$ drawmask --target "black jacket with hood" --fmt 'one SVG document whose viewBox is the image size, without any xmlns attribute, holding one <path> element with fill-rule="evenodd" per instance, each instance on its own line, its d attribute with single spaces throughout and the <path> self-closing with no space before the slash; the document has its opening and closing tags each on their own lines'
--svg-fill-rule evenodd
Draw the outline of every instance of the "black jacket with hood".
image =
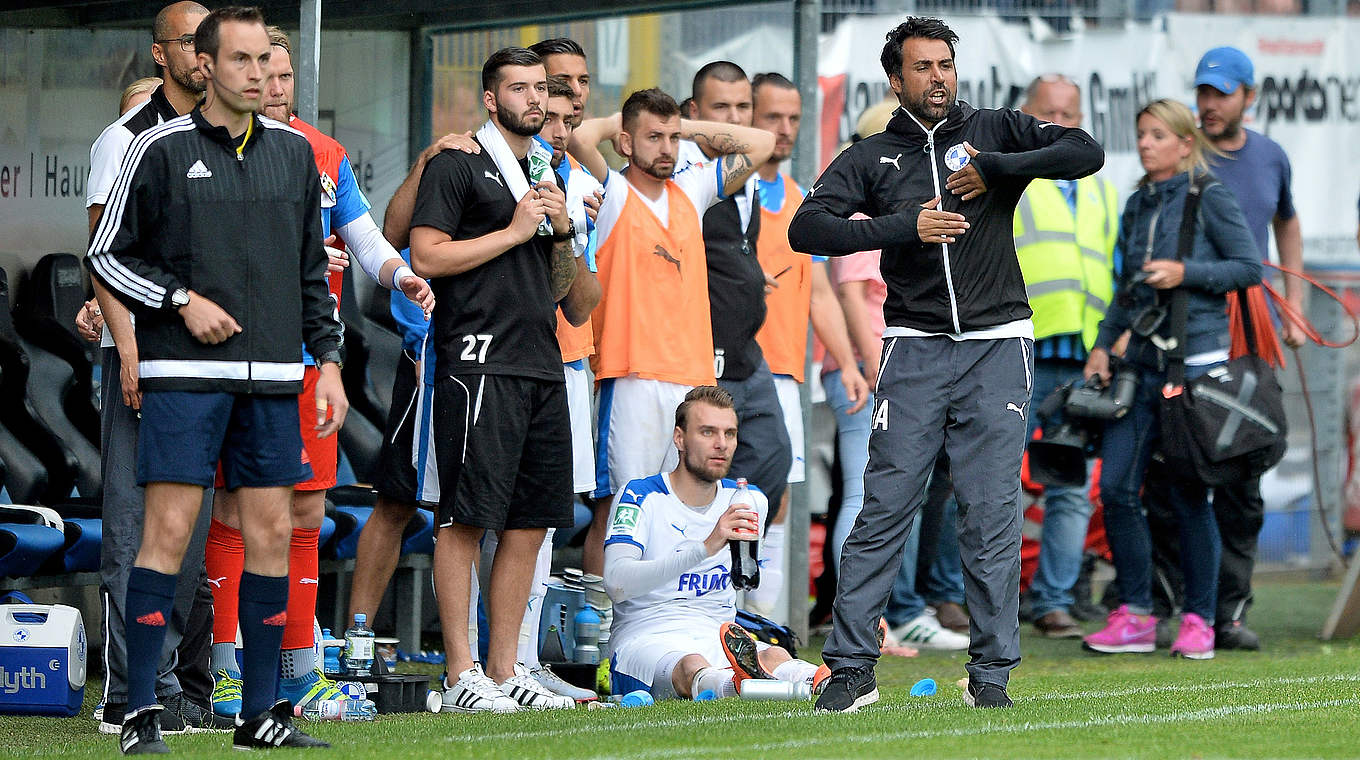
<svg viewBox="0 0 1360 760">
<path fill-rule="evenodd" d="M 1075 179 L 1095 173 L 1104 163 L 1103 149 L 1084 131 L 1043 122 L 1021 112 L 1002 109 L 979 110 L 960 102 L 951 107 L 943 120 L 929 130 L 899 106 L 884 132 L 853 144 L 837 157 L 809 190 L 789 228 L 789 241 L 796 251 L 834 256 L 882 248 L 881 270 L 889 292 L 884 308 L 887 326 L 911 328 L 925 332 L 957 334 L 1026 319 L 1032 315 L 1013 241 L 1013 214 L 1028 181 L 1035 178 Z M 937 196 L 942 197 L 941 209 L 962 214 L 971 226 L 954 244 L 922 243 L 916 228 L 922 205 Z M 944 187 L 950 174 L 968 163 L 965 140 L 980 154 L 972 160 L 987 185 L 986 193 L 964 202 Z M 872 218 L 867 220 L 848 219 L 858 211 Z"/>
</svg>

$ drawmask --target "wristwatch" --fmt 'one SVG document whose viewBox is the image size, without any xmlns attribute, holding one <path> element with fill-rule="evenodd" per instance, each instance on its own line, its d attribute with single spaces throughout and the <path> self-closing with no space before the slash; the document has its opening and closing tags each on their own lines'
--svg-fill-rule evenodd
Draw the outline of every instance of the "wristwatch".
<svg viewBox="0 0 1360 760">
<path fill-rule="evenodd" d="M 172 292 L 170 298 L 170 305 L 177 311 L 188 304 L 190 300 L 189 292 L 186 289 L 181 287 Z"/>
</svg>

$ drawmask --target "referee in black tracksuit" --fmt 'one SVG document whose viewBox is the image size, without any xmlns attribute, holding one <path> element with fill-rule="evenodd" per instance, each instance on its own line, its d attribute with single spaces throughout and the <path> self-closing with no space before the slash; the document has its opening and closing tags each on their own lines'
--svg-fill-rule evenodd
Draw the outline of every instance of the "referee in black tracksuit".
<svg viewBox="0 0 1360 760">
<path fill-rule="evenodd" d="M 1008 707 L 1007 676 L 1019 660 L 1018 589 L 1020 570 L 1020 469 L 1031 390 L 1033 334 L 1025 288 L 1012 239 L 1013 210 L 1031 178 L 1078 179 L 1100 169 L 1104 152 L 1084 131 L 1047 124 L 1014 110 L 979 110 L 955 101 L 954 33 L 937 19 L 910 18 L 888 34 L 881 61 L 901 104 L 885 132 L 852 145 L 833 162 L 810 190 L 788 230 L 793 249 L 835 256 L 881 247 L 883 276 L 888 287 L 884 344 L 865 479 L 865 505 L 845 543 L 831 633 L 822 655 L 834 673 L 817 700 L 817 710 L 853 711 L 878 699 L 873 667 L 878 655 L 876 628 L 894 579 L 911 522 L 923 502 L 927 480 L 940 448 L 950 457 L 959 507 L 959 540 L 972 625 L 966 703 L 984 707 Z M 860 210 L 871 220 L 849 220 Z"/>
<path fill-rule="evenodd" d="M 138 437 L 138 483 L 145 487 L 145 524 L 136 561 L 128 576 L 125 606 L 128 698 L 119 745 L 124 754 L 165 753 L 154 689 L 156 669 L 174 601 L 177 578 L 204 493 L 219 472 L 240 503 L 246 555 L 240 586 L 239 618 L 243 648 L 242 706 L 232 743 L 237 749 L 330 746 L 294 728 L 292 705 L 276 698 L 280 647 L 288 600 L 288 543 L 292 532 L 289 505 L 294 485 L 312 476 L 303 456 L 297 396 L 302 389 L 304 340 L 321 371 L 316 390 L 318 438 L 336 433 L 348 408 L 340 377 L 341 327 L 324 279 L 327 264 L 320 224 L 321 188 L 310 147 L 301 132 L 257 115 L 271 50 L 262 15 L 254 8 L 224 7 L 204 17 L 195 34 L 196 59 L 208 85 L 205 101 L 187 114 L 142 132 L 131 144 L 91 242 L 86 261 L 92 275 L 135 314 L 142 406 Z"/>
</svg>

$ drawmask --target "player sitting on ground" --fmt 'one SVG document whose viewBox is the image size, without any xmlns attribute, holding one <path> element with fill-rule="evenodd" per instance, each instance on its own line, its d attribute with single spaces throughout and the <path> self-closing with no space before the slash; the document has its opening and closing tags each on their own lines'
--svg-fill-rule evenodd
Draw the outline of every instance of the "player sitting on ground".
<svg viewBox="0 0 1360 760">
<path fill-rule="evenodd" d="M 737 418 L 729 392 L 714 386 L 701 386 L 689 391 L 676 411 L 673 438 L 681 460 L 673 471 L 630 481 L 616 497 L 605 547 L 604 584 L 614 604 L 612 682 L 616 694 L 645 688 L 656 698 L 692 698 L 709 690 L 715 697 L 736 696 L 747 678 L 813 683 L 819 666 L 792 658 L 786 650 L 759 643 L 734 622 L 737 596 L 731 586 L 729 540 L 757 532 L 766 522 L 767 498 L 757 489 L 751 487 L 752 505 L 731 504 L 737 485 L 726 479 L 737 441 Z"/>
</svg>

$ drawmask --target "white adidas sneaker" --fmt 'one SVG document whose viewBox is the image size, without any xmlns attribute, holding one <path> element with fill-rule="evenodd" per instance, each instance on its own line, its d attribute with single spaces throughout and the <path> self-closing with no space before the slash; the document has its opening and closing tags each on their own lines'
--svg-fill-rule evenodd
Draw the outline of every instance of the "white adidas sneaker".
<svg viewBox="0 0 1360 760">
<path fill-rule="evenodd" d="M 542 664 L 537 668 L 532 669 L 529 674 L 541 685 L 548 690 L 558 695 L 570 698 L 577 702 L 585 702 L 597 700 L 599 696 L 592 690 L 578 687 L 564 680 L 546 664 Z"/>
<path fill-rule="evenodd" d="M 573 698 L 555 694 L 542 684 L 521 664 L 516 664 L 514 675 L 499 686 L 500 691 L 522 708 L 541 710 L 554 709 L 565 709 L 574 707 L 576 702 Z"/>
<path fill-rule="evenodd" d="M 457 681 L 450 687 L 447 683 L 447 676 L 443 682 L 444 688 L 442 694 L 442 711 L 452 712 L 475 713 L 482 712 L 503 713 L 516 712 L 519 708 L 518 703 L 502 691 L 493 680 L 486 676 L 479 665 L 475 666 L 459 674 Z"/>
<path fill-rule="evenodd" d="M 933 609 L 927 607 L 920 615 L 904 624 L 890 630 L 891 635 L 905 645 L 923 649 L 948 650 L 966 650 L 970 642 L 969 636 L 946 629 L 939 622 Z"/>
</svg>

